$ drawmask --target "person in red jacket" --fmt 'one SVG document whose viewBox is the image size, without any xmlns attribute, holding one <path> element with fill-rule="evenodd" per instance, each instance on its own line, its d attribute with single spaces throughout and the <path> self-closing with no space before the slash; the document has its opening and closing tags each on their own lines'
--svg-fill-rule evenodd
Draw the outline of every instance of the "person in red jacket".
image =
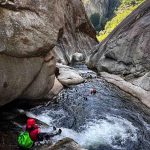
<svg viewBox="0 0 150 150">
<path fill-rule="evenodd" d="M 40 132 L 40 129 L 36 123 L 35 119 L 29 118 L 27 121 L 26 127 L 26 131 L 28 131 L 31 139 L 34 141 L 38 141 L 38 136 Z"/>
<path fill-rule="evenodd" d="M 38 141 L 49 140 L 50 138 L 56 135 L 61 134 L 61 132 L 62 132 L 60 128 L 58 131 L 59 132 L 51 133 L 45 133 L 41 132 L 39 127 L 36 123 L 35 119 L 29 118 L 27 121 L 26 127 L 26 131 L 28 131 L 31 139 L 33 139 L 31 140 L 35 142 Z M 55 126 L 54 128 L 53 126 L 53 130 L 56 130 Z"/>
<path fill-rule="evenodd" d="M 90 92 L 92 93 L 90 94 L 94 94 L 92 95 L 96 94 L 97 90 L 96 92 L 96 88 L 92 88 Z"/>
</svg>

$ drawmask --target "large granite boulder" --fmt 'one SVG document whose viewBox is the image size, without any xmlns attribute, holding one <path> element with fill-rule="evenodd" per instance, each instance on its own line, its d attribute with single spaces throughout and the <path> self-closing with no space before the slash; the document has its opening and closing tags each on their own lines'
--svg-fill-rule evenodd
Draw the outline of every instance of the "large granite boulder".
<svg viewBox="0 0 150 150">
<path fill-rule="evenodd" d="M 95 38 L 94 31 L 90 25 L 86 17 L 82 4 L 79 0 L 75 0 L 71 1 L 67 0 L 36 0 L 38 1 L 30 0 L 1 0 L 0 3 L 0 106 L 1 106 L 17 98 L 37 99 L 45 97 L 50 91 L 53 86 L 55 77 L 54 73 L 55 71 L 55 58 L 53 54 L 55 49 L 60 49 L 54 53 L 59 56 L 61 52 L 65 59 L 68 55 L 71 59 L 71 55 L 74 51 L 83 50 L 91 47 L 95 42 Z"/>
<path fill-rule="evenodd" d="M 89 67 L 97 69 L 99 73 L 100 72 L 105 71 L 113 74 L 117 74 L 122 76 L 125 80 L 129 81 L 135 85 L 138 86 L 147 91 L 150 91 L 149 73 L 148 73 L 150 69 L 150 1 L 148 0 L 147 0 L 138 8 L 132 13 L 121 23 L 112 32 L 97 48 L 91 56 L 89 61 L 88 63 Z"/>
<path fill-rule="evenodd" d="M 56 42 L 59 29 L 58 25 L 54 26 L 56 24 L 51 21 L 55 18 L 52 13 L 56 12 L 54 1 L 39 1 L 35 2 L 31 0 L 26 1 L 28 0 L 9 1 L 10 0 L 0 3 L 0 106 L 1 106 L 17 98 L 24 98 L 33 99 L 42 98 L 49 92 L 53 85 L 55 76 L 54 77 L 55 65 L 55 59 L 51 50 Z"/>
</svg>

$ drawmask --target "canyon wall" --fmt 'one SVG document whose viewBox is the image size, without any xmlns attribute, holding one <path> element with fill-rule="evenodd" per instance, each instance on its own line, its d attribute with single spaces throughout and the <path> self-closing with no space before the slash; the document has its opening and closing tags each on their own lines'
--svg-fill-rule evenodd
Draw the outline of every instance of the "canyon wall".
<svg viewBox="0 0 150 150">
<path fill-rule="evenodd" d="M 96 68 L 99 73 L 102 72 L 107 72 L 113 74 L 119 75 L 127 81 L 131 82 L 135 86 L 139 87 L 147 93 L 149 93 L 150 91 L 150 1 L 148 0 L 147 0 L 127 17 L 124 21 L 119 24 L 106 39 L 99 44 L 93 53 L 90 57 L 88 64 L 90 68 Z M 147 96 L 147 100 L 149 100 L 150 102 L 150 100 Z"/>
<path fill-rule="evenodd" d="M 95 36 L 95 32 L 91 26 L 88 20 L 84 11 L 84 8 L 80 0 L 72 0 L 74 1 L 66 0 L 21 0 L 0 0 L 0 106 L 4 105 L 17 98 L 37 99 L 44 98 L 49 92 L 53 86 L 55 77 L 55 62 L 56 64 L 55 56 L 58 56 L 57 60 L 68 63 L 71 59 L 71 55 L 77 51 L 84 51 L 85 49 L 89 49 L 96 43 Z"/>
</svg>

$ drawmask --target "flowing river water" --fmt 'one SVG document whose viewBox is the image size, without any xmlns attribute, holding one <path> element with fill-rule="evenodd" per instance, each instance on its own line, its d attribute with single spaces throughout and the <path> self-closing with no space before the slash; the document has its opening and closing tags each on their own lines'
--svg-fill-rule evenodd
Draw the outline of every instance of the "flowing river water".
<svg viewBox="0 0 150 150">
<path fill-rule="evenodd" d="M 84 65 L 79 64 L 74 66 L 77 71 L 86 79 L 86 82 L 78 85 L 71 86 L 63 90 L 55 99 L 55 103 L 53 102 L 31 108 L 30 112 L 37 115 L 39 119 L 46 122 L 51 125 L 62 129 L 62 133 L 60 136 L 56 136 L 53 140 L 56 141 L 65 137 L 69 137 L 73 139 L 78 142 L 81 146 L 90 150 L 150 150 L 150 109 L 143 105 L 137 100 L 114 86 L 97 77 L 96 73 L 90 70 Z M 90 90 L 96 87 L 96 94 L 91 94 Z M 43 129 L 45 132 L 51 129 Z"/>
</svg>

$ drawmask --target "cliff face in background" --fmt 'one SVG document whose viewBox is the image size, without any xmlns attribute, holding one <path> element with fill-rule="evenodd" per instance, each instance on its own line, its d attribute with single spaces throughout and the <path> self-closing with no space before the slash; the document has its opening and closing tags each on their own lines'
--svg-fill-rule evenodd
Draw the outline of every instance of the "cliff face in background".
<svg viewBox="0 0 150 150">
<path fill-rule="evenodd" d="M 125 79 L 147 91 L 150 91 L 150 1 L 148 0 L 145 2 L 122 22 L 97 48 L 93 54 L 91 55 L 90 60 L 88 65 L 92 68 L 96 68 L 99 72 L 105 71 L 113 74 L 117 74 L 121 75 Z"/>
<path fill-rule="evenodd" d="M 55 54 L 58 62 L 62 62 L 64 64 L 69 64 L 72 62 L 73 54 L 77 52 L 83 53 L 85 57 L 88 57 L 89 54 L 91 54 L 91 50 L 94 45 L 97 44 L 95 34 L 96 34 L 94 29 L 92 27 L 86 15 L 83 4 L 82 3 L 80 0 L 67 0 L 63 1 L 59 1 L 57 8 L 59 10 L 58 14 L 62 16 L 58 18 L 59 24 L 63 25 L 62 26 L 62 28 L 60 28 L 58 36 L 57 45 L 54 49 Z"/>
<path fill-rule="evenodd" d="M 84 49 L 88 49 L 95 44 L 95 36 L 94 31 L 89 24 L 83 9 L 82 3 L 78 0 L 74 0 L 70 2 L 69 0 L 36 0 L 38 1 L 31 0 L 27 0 L 7 1 L 1 0 L 0 3 L 0 107 L 16 98 L 21 98 L 36 99 L 42 98 L 47 95 L 52 87 L 53 87 L 55 75 L 54 76 L 55 68 L 55 59 L 53 53 L 55 50 L 55 54 L 60 56 L 62 60 L 67 62 L 66 58 L 72 54 L 76 51 L 84 51 Z"/>
<path fill-rule="evenodd" d="M 87 14 L 96 31 L 100 31 L 104 26 L 107 21 L 113 16 L 114 9 L 118 7 L 120 3 L 119 0 L 82 0 L 83 3 Z"/>
</svg>

